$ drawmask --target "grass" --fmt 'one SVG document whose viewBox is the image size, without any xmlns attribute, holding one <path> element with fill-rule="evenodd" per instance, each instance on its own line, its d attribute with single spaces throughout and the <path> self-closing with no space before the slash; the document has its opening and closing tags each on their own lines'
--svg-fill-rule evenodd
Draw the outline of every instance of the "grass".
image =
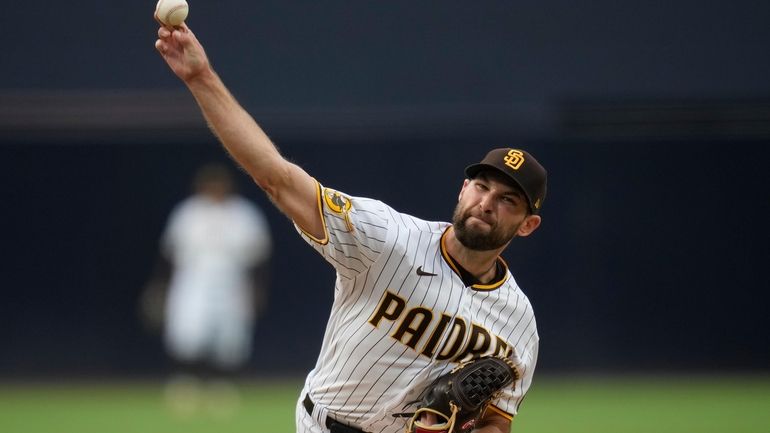
<svg viewBox="0 0 770 433">
<path fill-rule="evenodd" d="M 770 376 L 726 377 L 686 376 L 640 377 L 547 377 L 537 378 L 514 423 L 512 431 L 518 433 L 712 433 L 770 433 Z M 207 412 L 184 418 L 172 415 L 164 405 L 162 385 L 158 383 L 89 383 L 63 385 L 43 384 L 7 384 L 0 386 L 0 432 L 9 433 L 288 433 L 294 432 L 294 406 L 302 383 L 298 379 L 282 382 L 251 383 L 242 387 L 242 409 L 229 418 L 219 417 Z"/>
<path fill-rule="evenodd" d="M 770 433 L 770 376 L 744 377 L 669 376 L 657 377 L 546 378 L 532 388 L 514 424 L 514 431 L 538 433 L 553 432 L 588 433 L 681 433 L 686 432 L 709 433 Z"/>
<path fill-rule="evenodd" d="M 241 409 L 231 416 L 226 417 L 205 411 L 189 416 L 182 417 L 169 411 L 164 402 L 163 387 L 160 383 L 132 383 L 45 385 L 41 384 L 0 386 L 0 432 L 7 433 L 226 433 L 294 432 L 294 404 L 302 384 L 298 380 L 285 383 L 250 384 L 242 387 Z"/>
</svg>

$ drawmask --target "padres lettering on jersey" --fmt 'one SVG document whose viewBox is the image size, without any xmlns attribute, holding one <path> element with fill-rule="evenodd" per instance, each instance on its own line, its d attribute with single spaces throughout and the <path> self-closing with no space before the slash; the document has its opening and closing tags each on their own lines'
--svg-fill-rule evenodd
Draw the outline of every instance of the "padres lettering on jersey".
<svg viewBox="0 0 770 433">
<path fill-rule="evenodd" d="M 431 381 L 450 370 L 459 362 L 489 354 L 501 354 L 518 357 L 522 368 L 522 378 L 493 403 L 492 409 L 509 418 L 513 417 L 531 382 L 537 355 L 539 341 L 531 305 L 507 269 L 504 278 L 485 285 L 465 286 L 444 246 L 444 237 L 451 226 L 445 222 L 428 222 L 396 211 L 380 201 L 350 196 L 319 185 L 319 210 L 324 222 L 324 238 L 317 239 L 298 229 L 302 235 L 335 269 L 337 274 L 333 305 L 316 367 L 309 373 L 305 386 L 314 401 L 337 420 L 371 431 L 394 433 L 404 430 L 404 419 L 393 417 Z"/>
<path fill-rule="evenodd" d="M 483 326 L 473 323 L 469 328 L 462 317 L 451 317 L 445 312 L 440 314 L 440 318 L 434 322 L 432 311 L 422 306 L 411 308 L 404 314 L 407 304 L 406 300 L 387 290 L 369 323 L 377 327 L 383 319 L 390 321 L 399 321 L 391 337 L 419 352 L 423 356 L 440 360 L 446 360 L 450 359 L 454 362 L 464 362 L 472 359 L 491 354 L 505 356 L 510 356 L 512 350 L 501 337 L 494 335 Z M 435 351 L 439 341 L 439 337 L 449 328 L 451 339 L 445 340 L 437 356 Z M 431 335 L 418 350 L 417 345 L 428 335 Z"/>
</svg>

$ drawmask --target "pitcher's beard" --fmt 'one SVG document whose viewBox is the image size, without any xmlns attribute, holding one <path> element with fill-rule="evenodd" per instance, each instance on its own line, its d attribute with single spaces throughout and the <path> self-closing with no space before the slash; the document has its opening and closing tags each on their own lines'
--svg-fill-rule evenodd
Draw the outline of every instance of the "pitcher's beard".
<svg viewBox="0 0 770 433">
<path fill-rule="evenodd" d="M 483 233 L 476 229 L 467 226 L 467 220 L 472 216 L 469 211 L 463 212 L 460 210 L 459 205 L 455 209 L 452 221 L 456 237 L 461 244 L 470 250 L 481 251 L 485 251 L 494 250 L 504 246 L 514 237 L 518 226 L 514 227 L 508 232 L 501 229 L 497 224 L 493 225 L 488 233 Z"/>
</svg>

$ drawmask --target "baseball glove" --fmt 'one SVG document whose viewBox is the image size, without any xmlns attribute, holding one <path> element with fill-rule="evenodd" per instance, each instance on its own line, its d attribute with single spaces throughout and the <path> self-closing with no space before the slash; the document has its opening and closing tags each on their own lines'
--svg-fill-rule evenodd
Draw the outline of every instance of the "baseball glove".
<svg viewBox="0 0 770 433">
<path fill-rule="evenodd" d="M 461 364 L 450 372 L 438 378 L 424 389 L 416 401 L 408 404 L 417 404 L 417 410 L 412 413 L 395 414 L 395 416 L 410 416 L 406 429 L 406 433 L 469 433 L 475 426 L 492 400 L 497 397 L 501 390 L 512 383 L 520 377 L 517 367 L 510 359 L 493 356 L 487 356 Z M 423 415 L 431 413 L 436 417 L 436 423 L 429 425 L 424 422 Z"/>
</svg>

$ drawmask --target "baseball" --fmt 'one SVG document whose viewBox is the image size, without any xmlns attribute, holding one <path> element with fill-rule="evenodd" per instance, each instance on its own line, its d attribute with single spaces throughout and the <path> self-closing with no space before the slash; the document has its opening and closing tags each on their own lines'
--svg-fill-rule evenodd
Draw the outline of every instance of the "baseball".
<svg viewBox="0 0 770 433">
<path fill-rule="evenodd" d="M 188 15 L 189 7 L 186 0 L 159 0 L 156 6 L 156 14 L 158 18 L 163 24 L 171 26 L 178 26 L 182 24 Z"/>
</svg>

